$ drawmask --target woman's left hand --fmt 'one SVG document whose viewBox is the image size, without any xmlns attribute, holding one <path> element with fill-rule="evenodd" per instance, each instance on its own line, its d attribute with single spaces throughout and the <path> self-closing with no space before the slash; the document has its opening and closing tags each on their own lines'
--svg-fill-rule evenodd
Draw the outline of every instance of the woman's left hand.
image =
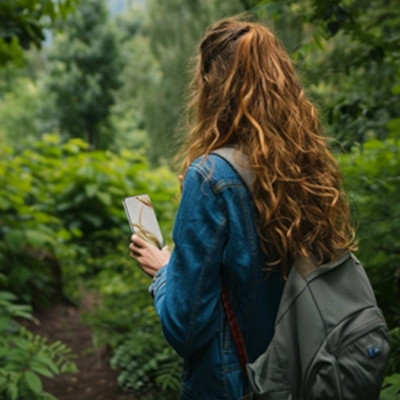
<svg viewBox="0 0 400 400">
<path fill-rule="evenodd" d="M 141 269 L 148 275 L 152 277 L 156 274 L 158 270 L 168 263 L 170 256 L 169 249 L 165 245 L 161 250 L 145 241 L 138 236 L 134 234 L 131 238 L 131 242 L 129 246 L 130 250 L 130 256 L 138 261 Z"/>
</svg>

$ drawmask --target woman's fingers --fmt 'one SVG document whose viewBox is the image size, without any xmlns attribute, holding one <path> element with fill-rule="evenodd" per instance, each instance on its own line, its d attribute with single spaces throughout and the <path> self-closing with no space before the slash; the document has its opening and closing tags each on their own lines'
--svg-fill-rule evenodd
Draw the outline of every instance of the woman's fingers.
<svg viewBox="0 0 400 400">
<path fill-rule="evenodd" d="M 130 248 L 130 256 L 137 259 L 138 258 L 141 256 L 141 253 L 134 249 Z"/>
<path fill-rule="evenodd" d="M 133 234 L 131 237 L 131 244 L 132 244 L 136 247 L 143 248 L 147 246 L 149 244 L 141 238 L 136 234 Z"/>
<path fill-rule="evenodd" d="M 130 252 L 130 256 L 138 260 L 139 262 L 139 258 L 143 255 L 143 251 L 144 251 L 147 245 L 148 244 L 137 235 L 133 234 L 131 237 L 131 242 L 129 245 Z"/>
<path fill-rule="evenodd" d="M 137 235 L 133 234 L 131 238 L 131 242 L 129 245 L 130 252 L 130 256 L 138 261 L 140 267 L 144 272 L 150 276 L 154 276 L 155 273 L 166 264 L 168 263 L 170 257 L 170 253 L 167 246 L 164 246 L 161 250 L 145 241 Z"/>
</svg>

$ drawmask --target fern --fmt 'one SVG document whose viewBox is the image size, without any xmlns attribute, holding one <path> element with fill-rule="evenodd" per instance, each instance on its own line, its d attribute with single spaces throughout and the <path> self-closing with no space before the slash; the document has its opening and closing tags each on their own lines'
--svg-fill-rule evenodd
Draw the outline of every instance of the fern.
<svg viewBox="0 0 400 400">
<path fill-rule="evenodd" d="M 388 367 L 387 368 L 387 375 L 395 374 L 396 373 L 400 374 L 400 327 L 396 327 L 390 331 L 391 343 L 392 350 L 391 350 Z"/>
<path fill-rule="evenodd" d="M 400 400 L 400 374 L 394 374 L 385 378 L 382 391 L 381 390 L 380 396 L 381 400 Z"/>
<path fill-rule="evenodd" d="M 20 328 L 17 332 L 3 332 L 4 336 L 0 339 L 0 398 L 6 400 L 21 400 L 25 399 L 36 400 L 52 400 L 56 398 L 43 391 L 42 384 L 40 376 L 51 378 L 62 373 L 73 372 L 77 372 L 77 368 L 73 360 L 74 357 L 69 348 L 59 341 L 51 344 L 43 337 L 33 333 L 24 328 Z"/>
<path fill-rule="evenodd" d="M 176 391 L 180 388 L 181 380 L 182 360 L 174 354 L 171 354 L 170 348 L 166 348 L 165 354 L 163 358 L 160 362 L 160 364 L 155 372 L 155 381 L 157 385 L 164 391 Z"/>
<path fill-rule="evenodd" d="M 5 400 L 56 400 L 53 396 L 43 391 L 42 382 L 40 376 L 51 378 L 65 372 L 76 372 L 76 368 L 71 351 L 68 347 L 59 341 L 51 344 L 43 337 L 33 333 L 22 327 L 16 322 L 15 318 L 33 319 L 30 306 L 15 304 L 18 297 L 8 292 L 0 291 L 0 399 Z"/>
<path fill-rule="evenodd" d="M 167 344 L 161 335 L 154 332 L 149 332 L 137 331 L 128 339 L 115 349 L 114 355 L 111 360 L 111 364 L 114 369 L 119 369 L 118 383 L 124 390 L 138 394 L 153 392 L 158 392 L 158 399 L 175 399 L 181 383 L 181 373 L 182 361 L 176 354 Z"/>
</svg>

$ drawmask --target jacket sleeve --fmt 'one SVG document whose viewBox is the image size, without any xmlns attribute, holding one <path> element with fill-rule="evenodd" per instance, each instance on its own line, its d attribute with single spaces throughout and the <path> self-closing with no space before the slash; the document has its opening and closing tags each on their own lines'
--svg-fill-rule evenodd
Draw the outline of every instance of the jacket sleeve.
<svg viewBox="0 0 400 400">
<path fill-rule="evenodd" d="M 219 303 L 220 291 L 220 267 L 223 248 L 226 238 L 226 216 L 223 199 L 213 192 L 210 180 L 201 169 L 195 166 L 191 166 L 186 173 L 181 201 L 176 218 L 173 233 L 173 238 L 175 246 L 168 264 L 157 275 L 150 291 L 154 297 L 156 310 L 160 318 L 165 337 L 178 354 L 185 358 L 191 355 L 214 337 L 218 328 Z"/>
</svg>

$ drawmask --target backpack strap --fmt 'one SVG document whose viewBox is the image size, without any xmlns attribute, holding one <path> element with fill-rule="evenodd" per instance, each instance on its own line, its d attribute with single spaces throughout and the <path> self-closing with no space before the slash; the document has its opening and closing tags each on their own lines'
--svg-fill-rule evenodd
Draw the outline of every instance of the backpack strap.
<svg viewBox="0 0 400 400">
<path fill-rule="evenodd" d="M 233 338 L 236 350 L 243 374 L 247 377 L 247 373 L 246 364 L 248 364 L 248 357 L 242 333 L 234 312 L 228 289 L 227 289 L 226 285 L 222 284 L 221 297 L 223 306 L 227 319 L 228 324 Z M 248 163 L 247 158 L 244 154 L 233 147 L 223 147 L 210 152 L 221 157 L 228 162 L 241 178 L 248 189 L 252 191 L 253 174 L 251 170 L 246 167 Z"/>
<path fill-rule="evenodd" d="M 299 259 L 295 262 L 293 266 L 297 271 L 303 278 L 308 275 L 316 269 L 318 265 L 314 257 L 310 256 L 312 257 L 303 257 Z"/>
<path fill-rule="evenodd" d="M 232 304 L 227 287 L 223 283 L 222 286 L 221 297 L 224 309 L 234 342 L 240 364 L 242 371 L 247 378 L 247 371 L 246 366 L 248 363 L 248 357 L 243 337 L 237 320 L 234 313 Z"/>
<path fill-rule="evenodd" d="M 215 154 L 218 155 L 227 161 L 231 166 L 239 175 L 250 192 L 252 192 L 253 181 L 254 175 L 252 171 L 248 167 L 248 160 L 245 154 L 244 154 L 239 150 L 234 147 L 230 146 L 226 146 L 211 151 L 211 154 Z"/>
</svg>

